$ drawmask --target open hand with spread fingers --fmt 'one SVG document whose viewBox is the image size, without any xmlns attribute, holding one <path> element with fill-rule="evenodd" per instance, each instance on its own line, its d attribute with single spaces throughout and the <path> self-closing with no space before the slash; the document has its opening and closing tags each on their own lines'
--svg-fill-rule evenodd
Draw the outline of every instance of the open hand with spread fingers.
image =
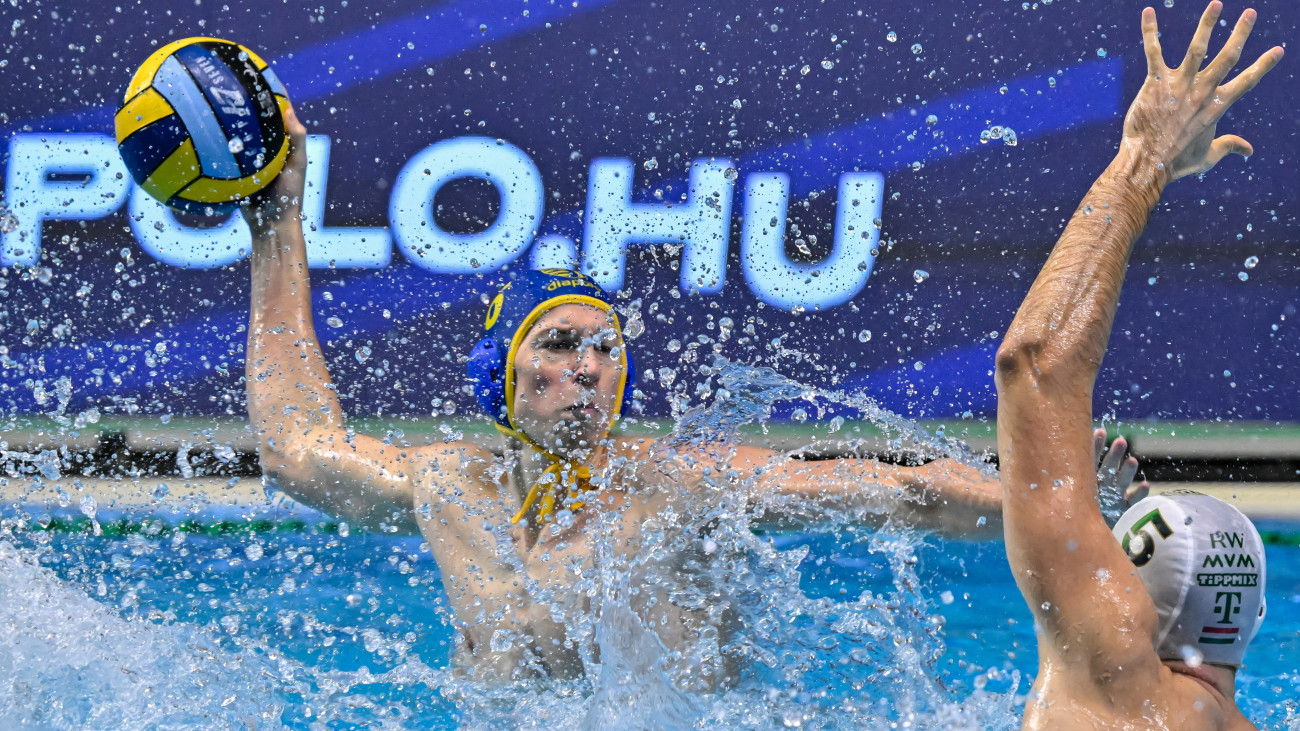
<svg viewBox="0 0 1300 731">
<path fill-rule="evenodd" d="M 1206 9 L 1181 64 L 1175 68 L 1166 67 L 1162 53 L 1155 11 L 1148 6 L 1142 13 L 1142 29 L 1147 65 L 1147 77 L 1125 119 L 1123 143 L 1153 157 L 1157 176 L 1168 182 L 1184 176 L 1206 172 L 1228 154 L 1234 153 L 1249 157 L 1254 151 L 1249 142 L 1237 135 L 1215 136 L 1217 124 L 1224 113 L 1280 61 L 1284 53 L 1281 47 L 1270 48 L 1245 70 L 1229 81 L 1224 81 L 1240 57 L 1258 16 L 1252 8 L 1242 13 L 1225 45 L 1207 66 L 1201 67 L 1208 51 L 1211 34 L 1222 10 L 1222 3 L 1215 0 Z"/>
<path fill-rule="evenodd" d="M 1139 466 L 1139 461 L 1128 453 L 1128 442 L 1123 436 L 1117 437 L 1107 450 L 1105 428 L 1097 428 L 1093 435 L 1094 455 L 1097 462 L 1098 498 L 1102 513 L 1108 525 L 1112 526 L 1127 508 L 1146 497 L 1150 488 L 1146 480 L 1133 484 Z"/>
</svg>

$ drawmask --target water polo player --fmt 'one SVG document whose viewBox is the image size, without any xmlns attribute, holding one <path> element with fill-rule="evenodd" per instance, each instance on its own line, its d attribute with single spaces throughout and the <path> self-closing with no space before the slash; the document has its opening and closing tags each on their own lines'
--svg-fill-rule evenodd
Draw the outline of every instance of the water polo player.
<svg viewBox="0 0 1300 731">
<path fill-rule="evenodd" d="M 1234 701 L 1235 672 L 1263 616 L 1264 556 L 1259 536 L 1243 515 L 1220 501 L 1202 495 L 1176 494 L 1145 499 L 1126 512 L 1111 534 L 1098 508 L 1090 438 L 1093 386 L 1106 349 L 1129 256 L 1166 184 L 1178 178 L 1207 171 L 1230 153 L 1250 155 L 1253 148 L 1238 136 L 1215 137 L 1218 119 L 1282 58 L 1282 48 L 1271 48 L 1240 75 L 1224 83 L 1256 21 L 1254 10 L 1244 12 L 1221 52 L 1202 70 L 1211 34 L 1223 6 L 1216 1 L 1207 8 L 1180 67 L 1165 67 L 1153 9 L 1143 10 L 1142 29 L 1148 64 L 1146 81 L 1128 112 L 1118 155 L 1085 196 L 1016 315 L 997 354 L 998 424 L 1007 553 L 1017 582 L 1036 619 L 1040 671 L 1026 706 L 1024 726 L 1047 729 L 1253 729 Z"/>
<path fill-rule="evenodd" d="M 300 209 L 305 166 L 305 131 L 290 107 L 285 114 L 293 145 L 285 170 L 272 187 L 244 210 L 253 234 L 251 316 L 246 377 L 251 422 L 260 438 L 260 463 L 267 480 L 307 503 L 374 530 L 420 530 L 438 564 L 469 668 L 503 678 L 522 670 L 568 675 L 579 673 L 591 652 L 590 593 L 574 591 L 596 567 L 631 563 L 648 541 L 662 541 L 709 501 L 741 496 L 742 507 L 760 500 L 768 520 L 830 509 L 871 521 L 892 515 L 908 523 L 958 534 L 995 533 L 1000 525 L 1000 485 L 970 466 L 946 459 L 915 467 L 892 466 L 871 460 L 796 461 L 763 449 L 720 444 L 667 448 L 647 439 L 612 436 L 609 429 L 631 391 L 632 366 L 607 294 L 582 274 L 560 270 L 518 273 L 487 309 L 484 334 L 468 361 L 478 399 L 507 437 L 504 458 L 470 442 L 407 448 L 349 431 L 314 331 Z M 722 643 L 730 617 L 721 605 L 732 586 L 681 589 L 680 582 L 693 581 L 690 565 L 706 565 L 717 546 L 704 523 L 681 550 L 648 551 L 671 567 L 638 578 L 637 609 L 655 608 L 654 641 L 679 660 L 670 675 L 682 688 L 707 688 L 734 678 L 731 657 L 719 650 L 703 661 L 686 649 Z M 712 604 L 682 600 L 696 594 L 718 597 Z"/>
<path fill-rule="evenodd" d="M 290 108 L 286 115 L 293 146 L 285 171 L 268 193 L 244 212 L 254 233 L 247 383 L 250 419 L 261 439 L 260 460 L 266 478 L 300 500 L 372 529 L 421 531 L 441 571 L 467 665 L 508 679 L 519 667 L 566 675 L 582 672 L 580 646 L 557 619 L 556 604 L 578 597 L 572 589 L 593 566 L 597 540 L 589 534 L 597 516 L 616 517 L 600 540 L 617 557 L 631 558 L 641 544 L 645 525 L 690 513 L 687 505 L 706 483 L 750 490 L 752 495 L 795 495 L 800 506 L 818 502 L 893 513 L 915 524 L 959 533 L 974 532 L 984 516 L 991 532 L 999 526 L 999 485 L 968 466 L 946 459 L 918 467 L 896 467 L 869 460 L 788 461 L 767 450 L 739 447 L 688 454 L 658 450 L 652 440 L 610 436 L 609 428 L 631 390 L 631 369 L 616 316 L 604 292 L 587 277 L 570 271 L 521 272 L 489 304 L 483 338 L 469 358 L 470 375 L 479 399 L 508 438 L 504 458 L 468 442 L 406 449 L 348 430 L 311 321 L 308 273 L 299 210 L 303 184 L 305 131 Z M 676 650 L 712 631 L 709 607 L 680 607 L 648 590 L 642 596 L 665 612 L 655 631 L 664 646 Z M 704 688 L 726 679 L 727 668 L 691 668 L 687 682 Z"/>
</svg>

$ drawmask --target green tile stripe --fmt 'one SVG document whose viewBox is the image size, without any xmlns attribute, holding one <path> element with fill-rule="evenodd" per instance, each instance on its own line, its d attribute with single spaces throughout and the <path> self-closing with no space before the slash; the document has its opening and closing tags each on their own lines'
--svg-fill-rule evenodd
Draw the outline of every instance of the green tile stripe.
<svg viewBox="0 0 1300 731">
<path fill-rule="evenodd" d="M 337 533 L 340 523 L 336 521 L 312 521 L 296 518 L 278 520 L 256 519 L 243 521 L 231 520 L 199 520 L 191 519 L 172 524 L 157 518 L 138 520 L 121 518 L 99 523 L 103 536 L 113 538 L 136 534 L 148 537 L 168 537 L 176 533 L 201 534 L 212 536 L 234 536 L 275 533 L 280 534 L 292 533 L 331 534 Z M 29 524 L 29 529 L 44 532 L 93 533 L 93 522 L 83 515 L 72 518 L 47 518 L 35 520 Z M 1260 537 L 1265 545 L 1300 547 L 1300 530 L 1263 530 Z M 756 530 L 760 535 L 767 531 Z"/>
</svg>

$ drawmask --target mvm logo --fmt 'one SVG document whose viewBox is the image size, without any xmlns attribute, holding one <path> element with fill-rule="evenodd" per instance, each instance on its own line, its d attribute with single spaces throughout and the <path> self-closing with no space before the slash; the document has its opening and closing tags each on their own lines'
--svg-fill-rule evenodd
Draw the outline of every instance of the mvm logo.
<svg viewBox="0 0 1300 731">
<path fill-rule="evenodd" d="M 1252 556 L 1245 553 L 1238 553 L 1236 554 L 1215 554 L 1207 555 L 1203 561 L 1203 568 L 1255 568 L 1255 564 Z"/>
</svg>

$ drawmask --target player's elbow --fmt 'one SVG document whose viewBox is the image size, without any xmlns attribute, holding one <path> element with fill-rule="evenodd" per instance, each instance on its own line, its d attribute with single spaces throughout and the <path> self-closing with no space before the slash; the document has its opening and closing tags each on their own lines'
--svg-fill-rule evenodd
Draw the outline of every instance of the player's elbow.
<svg viewBox="0 0 1300 731">
<path fill-rule="evenodd" d="M 309 480 L 311 469 L 308 451 L 302 445 L 296 444 L 282 431 L 278 434 L 264 434 L 259 441 L 258 457 L 260 469 L 266 478 L 279 483 L 291 483 Z"/>
<path fill-rule="evenodd" d="M 995 361 L 995 380 L 999 389 L 1015 384 L 1035 381 L 1042 374 L 1039 365 L 1039 357 L 1043 349 L 1042 343 L 1034 339 L 1008 337 L 998 348 Z"/>
</svg>

